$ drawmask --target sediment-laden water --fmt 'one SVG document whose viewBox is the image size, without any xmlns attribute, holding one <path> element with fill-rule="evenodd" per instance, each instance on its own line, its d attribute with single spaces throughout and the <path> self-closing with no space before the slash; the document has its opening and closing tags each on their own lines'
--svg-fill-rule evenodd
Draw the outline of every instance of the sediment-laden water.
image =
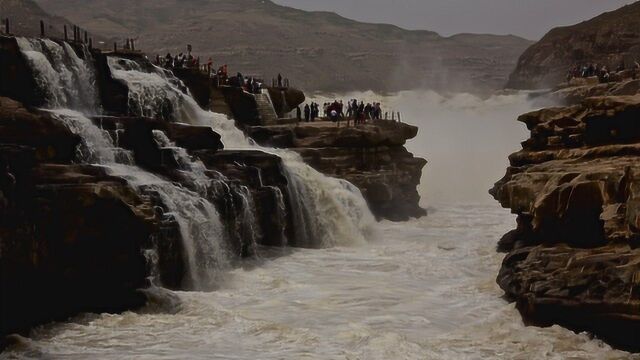
<svg viewBox="0 0 640 360">
<path fill-rule="evenodd" d="M 494 281 L 502 256 L 494 251 L 495 240 L 514 225 L 512 216 L 495 206 L 464 204 L 435 206 L 427 219 L 398 224 L 383 222 L 380 237 L 364 246 L 318 250 L 294 250 L 284 256 L 246 263 L 245 267 L 231 271 L 221 289 L 214 292 L 185 292 L 176 294 L 182 303 L 175 314 L 150 311 L 130 312 L 119 315 L 84 315 L 65 323 L 41 327 L 16 352 L 3 354 L 4 359 L 15 356 L 38 359 L 331 359 L 628 359 L 628 354 L 616 351 L 584 334 L 578 335 L 559 327 L 545 329 L 524 327 L 515 308 L 501 299 L 501 292 Z"/>
</svg>

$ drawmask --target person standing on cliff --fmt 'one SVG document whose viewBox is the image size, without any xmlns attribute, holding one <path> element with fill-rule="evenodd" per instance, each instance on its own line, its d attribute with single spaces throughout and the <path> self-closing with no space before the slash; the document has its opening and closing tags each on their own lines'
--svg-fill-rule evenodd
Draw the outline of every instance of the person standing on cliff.
<svg viewBox="0 0 640 360">
<path fill-rule="evenodd" d="M 305 118 L 305 122 L 309 122 L 310 120 L 310 116 L 311 110 L 309 104 L 305 104 L 304 110 Z"/>
<path fill-rule="evenodd" d="M 281 74 L 279 73 L 277 77 L 278 85 L 279 88 L 282 88 L 282 79 L 283 79 Z"/>
<path fill-rule="evenodd" d="M 211 74 L 213 67 L 213 62 L 211 57 L 209 57 L 207 64 L 207 71 L 209 75 L 210 77 L 211 75 Z"/>
<path fill-rule="evenodd" d="M 296 109 L 296 118 L 298 123 L 301 122 L 302 118 L 301 110 L 300 106 L 297 106 Z"/>
</svg>

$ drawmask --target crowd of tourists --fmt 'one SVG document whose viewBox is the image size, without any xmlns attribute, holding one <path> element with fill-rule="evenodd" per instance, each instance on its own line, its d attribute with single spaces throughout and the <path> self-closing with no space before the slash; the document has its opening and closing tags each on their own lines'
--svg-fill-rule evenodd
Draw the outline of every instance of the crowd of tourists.
<svg viewBox="0 0 640 360">
<path fill-rule="evenodd" d="M 365 103 L 356 99 L 351 99 L 345 103 L 341 100 L 336 100 L 332 102 L 325 102 L 321 108 L 320 104 L 313 102 L 304 105 L 303 109 L 297 107 L 297 117 L 299 121 L 312 122 L 319 120 L 328 120 L 334 122 L 339 126 L 340 121 L 346 120 L 348 126 L 352 119 L 355 125 L 364 124 L 370 121 L 381 119 L 383 114 L 380 102 Z M 393 113 L 393 118 L 395 121 L 395 113 Z M 388 113 L 385 113 L 385 118 L 387 118 Z"/>
<path fill-rule="evenodd" d="M 575 65 L 568 70 L 567 75 L 567 80 L 568 82 L 576 78 L 586 78 L 597 77 L 601 83 L 609 82 L 614 74 L 623 72 L 627 70 L 633 70 L 633 76 L 635 77 L 640 71 L 640 63 L 636 60 L 631 68 L 627 67 L 624 61 L 623 61 L 618 64 L 614 71 L 604 64 L 593 63 L 589 63 L 581 65 Z"/>
<path fill-rule="evenodd" d="M 155 64 L 168 70 L 183 69 L 197 69 L 206 74 L 216 82 L 218 86 L 233 86 L 242 88 L 244 91 L 255 94 L 260 93 L 263 86 L 263 81 L 253 76 L 244 76 L 239 72 L 235 75 L 230 76 L 228 70 L 228 64 L 220 65 L 217 69 L 214 66 L 211 56 L 205 64 L 201 63 L 200 58 L 192 55 L 190 46 L 188 46 L 188 52 L 179 54 L 174 56 L 170 53 L 165 56 L 156 55 Z"/>
</svg>

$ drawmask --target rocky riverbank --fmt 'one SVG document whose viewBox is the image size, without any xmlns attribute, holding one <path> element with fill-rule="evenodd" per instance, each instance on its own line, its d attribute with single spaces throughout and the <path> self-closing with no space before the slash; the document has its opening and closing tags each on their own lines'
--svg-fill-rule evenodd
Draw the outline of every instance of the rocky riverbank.
<svg viewBox="0 0 640 360">
<path fill-rule="evenodd" d="M 510 156 L 510 165 L 505 176 L 490 192 L 502 205 L 517 214 L 518 227 L 500 240 L 499 249 L 507 254 L 497 280 L 509 299 L 516 301 L 527 323 L 546 326 L 557 323 L 578 331 L 589 331 L 616 346 L 635 351 L 640 350 L 640 275 L 638 241 L 640 237 L 640 204 L 637 190 L 640 185 L 640 166 L 637 160 L 640 153 L 640 127 L 637 121 L 640 111 L 640 95 L 587 97 L 575 105 L 549 108 L 523 115 L 519 119 L 531 132 L 531 137 L 523 143 L 523 149 Z"/>
</svg>

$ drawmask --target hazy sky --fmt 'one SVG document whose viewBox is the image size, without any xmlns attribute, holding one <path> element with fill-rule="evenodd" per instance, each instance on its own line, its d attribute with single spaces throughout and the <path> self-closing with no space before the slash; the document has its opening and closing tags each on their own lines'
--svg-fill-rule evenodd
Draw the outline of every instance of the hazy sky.
<svg viewBox="0 0 640 360">
<path fill-rule="evenodd" d="M 605 11 L 613 10 L 635 1 L 632 0 L 272 0 L 276 3 L 307 10 L 326 10 L 336 12 L 346 17 L 362 21 L 390 23 L 409 29 L 424 29 L 436 31 L 443 35 L 450 35 L 462 32 L 503 34 L 513 34 L 536 40 L 543 36 L 551 28 L 562 25 L 570 25 L 588 19 Z"/>
</svg>

